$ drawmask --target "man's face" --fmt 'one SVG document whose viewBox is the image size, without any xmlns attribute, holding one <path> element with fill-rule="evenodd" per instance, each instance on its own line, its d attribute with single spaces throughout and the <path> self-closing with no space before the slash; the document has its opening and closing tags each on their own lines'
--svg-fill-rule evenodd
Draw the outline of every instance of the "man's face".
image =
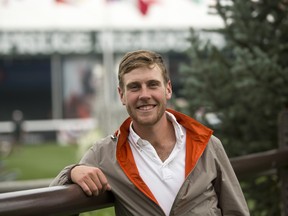
<svg viewBox="0 0 288 216">
<path fill-rule="evenodd" d="M 158 66 L 152 68 L 148 68 L 144 67 L 135 69 L 131 71 L 123 76 L 123 89 L 118 88 L 119 95 L 122 102 L 125 106 L 130 116 L 133 120 L 133 125 L 151 126 L 155 124 L 160 120 L 164 113 L 166 108 L 167 102 L 172 96 L 172 90 L 170 81 L 166 84 L 164 84 L 164 80 L 161 72 Z"/>
</svg>

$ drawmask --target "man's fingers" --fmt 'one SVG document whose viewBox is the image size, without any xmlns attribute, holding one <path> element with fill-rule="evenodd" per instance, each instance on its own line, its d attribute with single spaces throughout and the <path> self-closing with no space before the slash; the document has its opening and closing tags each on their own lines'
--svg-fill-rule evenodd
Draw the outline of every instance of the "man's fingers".
<svg viewBox="0 0 288 216">
<path fill-rule="evenodd" d="M 109 185 L 106 177 L 103 172 L 99 169 L 97 169 L 95 173 L 94 172 L 92 177 L 91 175 L 91 178 L 96 186 L 98 190 L 98 194 L 101 193 L 105 192 L 107 190 L 111 190 L 111 186 Z"/>
<path fill-rule="evenodd" d="M 80 182 L 78 183 L 79 185 L 82 189 L 88 196 L 92 196 L 93 194 L 92 190 L 90 188 L 86 183 L 87 182 Z"/>
<path fill-rule="evenodd" d="M 101 170 L 98 172 L 97 173 L 98 178 L 97 178 L 99 181 L 100 186 L 101 184 L 101 192 L 103 192 L 107 190 L 111 190 L 111 186 L 109 185 L 106 177 Z M 99 188 L 100 190 L 100 187 Z"/>
<path fill-rule="evenodd" d="M 86 194 L 90 196 L 93 195 L 95 196 L 100 195 L 98 194 L 107 190 L 111 190 L 111 186 L 109 185 L 106 177 L 102 171 L 98 168 L 85 166 L 78 166 L 74 168 L 73 168 L 71 172 L 71 177 L 74 182 L 81 186 L 81 187 Z"/>
</svg>

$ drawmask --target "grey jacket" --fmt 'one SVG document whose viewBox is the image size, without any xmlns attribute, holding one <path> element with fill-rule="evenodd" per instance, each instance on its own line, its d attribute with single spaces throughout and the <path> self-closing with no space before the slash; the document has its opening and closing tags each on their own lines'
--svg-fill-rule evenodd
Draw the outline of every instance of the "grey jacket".
<svg viewBox="0 0 288 216">
<path fill-rule="evenodd" d="M 187 143 L 185 144 L 191 147 L 191 151 L 186 151 L 186 158 L 193 158 L 185 163 L 191 163 L 186 170 L 187 172 L 186 178 L 177 195 L 171 209 L 170 216 L 218 216 L 223 215 L 228 216 L 246 216 L 250 215 L 243 193 L 220 140 L 213 136 L 211 131 L 191 118 L 175 111 L 168 110 L 174 114 L 178 122 L 186 128 L 188 138 L 193 136 L 191 144 Z M 127 139 L 131 120 L 127 119 L 121 126 L 120 129 L 116 135 L 107 137 L 99 141 L 93 145 L 79 163 L 100 168 L 106 176 L 112 188 L 112 192 L 115 197 L 115 214 L 121 216 L 133 216 L 145 215 L 165 216 L 164 212 L 158 204 L 147 186 L 143 181 L 140 176 L 135 165 Z M 72 165 L 64 168 L 50 185 L 62 185 L 70 183 L 69 176 Z M 191 157 L 187 157 L 189 153 Z"/>
</svg>

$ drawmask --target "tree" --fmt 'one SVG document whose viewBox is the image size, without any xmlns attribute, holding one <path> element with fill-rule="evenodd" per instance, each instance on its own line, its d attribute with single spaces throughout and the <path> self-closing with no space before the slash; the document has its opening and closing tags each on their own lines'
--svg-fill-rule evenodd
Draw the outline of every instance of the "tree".
<svg viewBox="0 0 288 216">
<path fill-rule="evenodd" d="M 207 119 L 202 118 L 203 122 L 214 129 L 216 135 L 220 137 L 230 157 L 268 150 L 274 148 L 278 148 L 277 133 L 277 117 L 284 104 L 288 102 L 288 24 L 288 0 L 216 0 L 214 7 L 216 14 L 223 18 L 224 28 L 211 30 L 222 35 L 225 42 L 224 46 L 219 46 L 211 41 L 203 41 L 198 31 L 191 29 L 191 35 L 189 39 L 192 46 L 186 51 L 191 63 L 183 65 L 180 72 L 182 76 L 182 96 L 187 99 L 188 105 L 185 111 L 191 115 L 197 114 L 199 110 L 205 109 L 206 113 L 215 113 L 222 123 L 212 126 Z M 243 182 L 243 188 L 253 215 L 279 215 L 279 193 L 278 186 L 279 180 L 276 175 L 268 175 Z M 263 200 L 265 196 L 269 198 Z"/>
</svg>

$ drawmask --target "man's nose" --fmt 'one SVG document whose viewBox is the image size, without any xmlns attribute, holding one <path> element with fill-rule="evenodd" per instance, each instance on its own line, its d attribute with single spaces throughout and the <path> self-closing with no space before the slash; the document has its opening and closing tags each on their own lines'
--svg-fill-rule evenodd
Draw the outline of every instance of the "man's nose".
<svg viewBox="0 0 288 216">
<path fill-rule="evenodd" d="M 145 99 L 149 99 L 151 97 L 149 89 L 146 87 L 142 87 L 140 92 L 139 99 L 143 99 L 141 100 Z"/>
</svg>

